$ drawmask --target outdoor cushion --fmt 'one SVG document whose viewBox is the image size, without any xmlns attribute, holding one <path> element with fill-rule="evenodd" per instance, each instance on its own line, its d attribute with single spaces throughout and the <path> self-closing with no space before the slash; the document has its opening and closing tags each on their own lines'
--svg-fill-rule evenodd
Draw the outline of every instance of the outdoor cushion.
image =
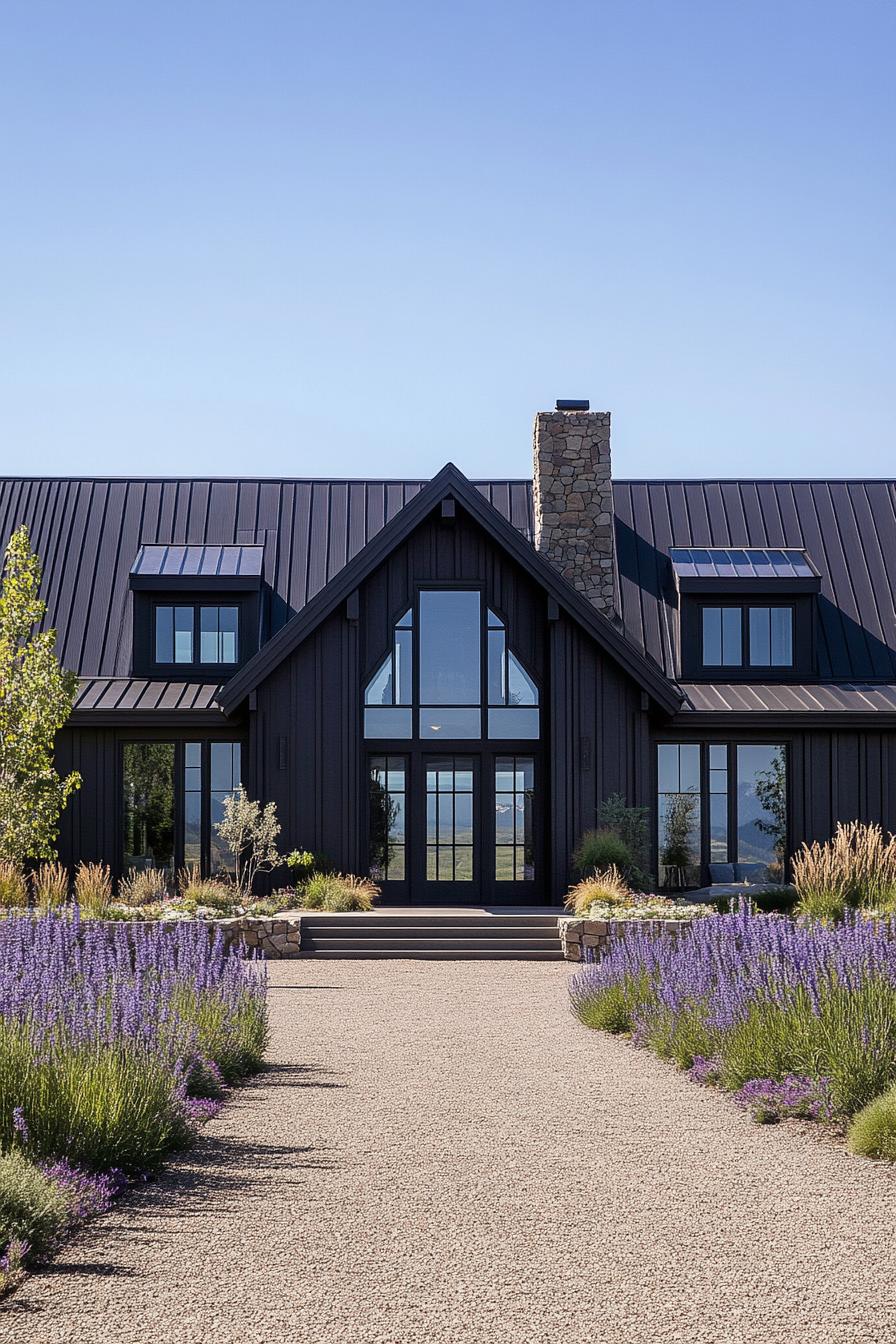
<svg viewBox="0 0 896 1344">
<path fill-rule="evenodd" d="M 712 884 L 730 884 L 735 882 L 735 865 L 731 863 L 717 863 L 708 865 Z"/>
</svg>

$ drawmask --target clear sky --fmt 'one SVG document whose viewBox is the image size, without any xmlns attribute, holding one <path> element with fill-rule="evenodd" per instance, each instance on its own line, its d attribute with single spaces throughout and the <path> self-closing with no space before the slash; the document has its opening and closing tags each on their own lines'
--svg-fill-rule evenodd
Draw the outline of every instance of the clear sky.
<svg viewBox="0 0 896 1344">
<path fill-rule="evenodd" d="M 520 3 L 167 0 L 144 3 L 5 0 L 0 30 L 0 469 L 12 473 L 430 475 L 449 458 L 474 477 L 529 474 L 532 414 L 560 397 L 583 397 L 614 414 L 614 469 L 619 476 L 895 474 L 896 232 L 896 7 L 891 0 L 698 0 Z"/>
</svg>

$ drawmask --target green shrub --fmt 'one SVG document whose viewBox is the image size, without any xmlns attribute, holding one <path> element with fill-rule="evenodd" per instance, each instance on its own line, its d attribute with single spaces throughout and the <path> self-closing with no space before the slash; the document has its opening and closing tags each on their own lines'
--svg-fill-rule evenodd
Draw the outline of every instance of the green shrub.
<svg viewBox="0 0 896 1344">
<path fill-rule="evenodd" d="M 615 867 L 622 873 L 631 866 L 633 857 L 630 848 L 615 831 L 607 828 L 587 830 L 581 837 L 572 857 L 575 870 L 582 876 Z"/>
<path fill-rule="evenodd" d="M 80 862 L 75 872 L 74 883 L 74 896 L 82 914 L 89 918 L 102 918 L 112 898 L 112 881 L 110 869 L 107 864 Z"/>
<path fill-rule="evenodd" d="M 315 873 L 304 884 L 300 892 L 304 908 L 311 910 L 318 909 L 333 912 L 370 911 L 381 890 L 368 879 L 352 875 Z"/>
<path fill-rule="evenodd" d="M 28 906 L 28 893 L 25 878 L 18 864 L 10 860 L 0 861 L 0 908 L 22 908 Z"/>
<path fill-rule="evenodd" d="M 194 911 L 199 907 L 207 908 L 222 914 L 230 914 L 238 900 L 238 894 L 230 884 L 219 878 L 203 878 L 198 867 L 194 866 L 183 869 L 179 875 L 178 882 L 180 894 L 179 902 L 184 908 Z"/>
<path fill-rule="evenodd" d="M 623 908 L 633 905 L 632 894 L 617 868 L 612 866 L 604 871 L 596 872 L 569 889 L 565 899 L 565 906 L 577 915 L 587 914 L 592 905 Z"/>
<path fill-rule="evenodd" d="M 269 897 L 256 899 L 247 908 L 247 913 L 254 916 L 270 918 L 284 911 L 296 909 L 302 901 L 295 888 L 289 887 L 272 893 Z"/>
<path fill-rule="evenodd" d="M 881 1095 L 875 1098 L 853 1117 L 848 1131 L 847 1140 L 850 1151 L 858 1155 L 896 1162 L 896 1084 Z"/>
<path fill-rule="evenodd" d="M 57 1184 L 16 1149 L 0 1155 L 0 1254 L 13 1241 L 25 1242 L 34 1254 L 40 1255 L 52 1250 L 69 1222 L 69 1205 L 65 1194 Z"/>
<path fill-rule="evenodd" d="M 32 891 L 35 905 L 41 913 L 64 906 L 68 899 L 70 887 L 69 871 L 61 863 L 42 863 L 31 875 Z"/>
</svg>

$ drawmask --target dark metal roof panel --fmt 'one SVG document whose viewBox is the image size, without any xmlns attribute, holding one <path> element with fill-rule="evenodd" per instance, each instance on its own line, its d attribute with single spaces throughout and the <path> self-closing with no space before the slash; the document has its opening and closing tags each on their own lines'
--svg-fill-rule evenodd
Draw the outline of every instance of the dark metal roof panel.
<svg viewBox="0 0 896 1344">
<path fill-rule="evenodd" d="M 421 481 L 103 479 L 7 478 L 0 481 L 0 544 L 24 521 L 45 568 L 42 589 L 48 604 L 47 624 L 56 626 L 63 662 L 87 677 L 127 677 L 131 665 L 132 605 L 128 573 L 141 547 L 192 548 L 223 554 L 230 548 L 259 548 L 264 578 L 273 590 L 273 633 L 320 591 L 426 483 Z M 617 481 L 614 486 L 621 606 L 626 634 L 671 675 L 678 629 L 671 548 L 800 550 L 820 576 L 818 647 L 819 673 L 824 681 L 896 681 L 896 484 L 891 481 Z M 476 482 L 476 487 L 527 539 L 533 536 L 531 481 Z"/>
<path fill-rule="evenodd" d="M 260 545 L 142 545 L 130 570 L 131 575 L 162 577 L 224 578 L 238 576 L 262 576 L 264 547 Z"/>
<path fill-rule="evenodd" d="M 743 713 L 879 713 L 896 714 L 896 683 L 862 683 L 750 684 L 688 683 L 680 685 L 686 699 L 681 712 Z"/>
<path fill-rule="evenodd" d="M 43 567 L 42 594 L 48 605 L 45 625 L 56 629 L 62 662 L 87 678 L 127 678 L 131 666 L 133 597 L 129 585 L 130 569 L 141 552 L 145 563 L 159 564 L 158 554 L 166 555 L 163 572 L 170 573 L 182 564 L 210 567 L 250 564 L 270 584 L 276 599 L 271 603 L 273 633 L 310 600 L 427 483 L 423 481 L 372 481 L 225 479 L 221 480 L 0 478 L 0 546 L 22 522 L 27 524 Z M 533 531 L 530 481 L 477 482 L 475 487 L 529 539 Z"/>
<path fill-rule="evenodd" d="M 672 675 L 676 664 L 677 598 L 669 553 L 673 548 L 783 550 L 801 551 L 820 578 L 817 654 L 819 676 L 829 682 L 896 681 L 896 483 L 887 480 L 795 481 L 766 480 L 628 481 L 613 482 L 622 615 L 626 632 Z"/>
<path fill-rule="evenodd" d="M 78 713 L 89 712 L 126 714 L 158 710 L 169 712 L 215 710 L 219 684 L 148 680 L 132 678 L 108 678 L 99 677 L 80 679 L 73 709 Z"/>
</svg>

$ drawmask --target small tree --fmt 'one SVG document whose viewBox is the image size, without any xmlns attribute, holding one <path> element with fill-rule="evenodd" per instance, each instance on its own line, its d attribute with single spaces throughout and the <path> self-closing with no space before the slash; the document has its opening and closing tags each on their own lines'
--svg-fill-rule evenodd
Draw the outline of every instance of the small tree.
<svg viewBox="0 0 896 1344">
<path fill-rule="evenodd" d="M 263 807 L 260 803 L 249 799 L 244 787 L 240 785 L 238 789 L 225 799 L 222 820 L 216 824 L 215 830 L 234 856 L 235 884 L 240 894 L 251 895 L 255 879 L 259 873 L 272 870 L 282 860 L 275 843 L 281 829 L 276 814 L 276 805 L 272 802 Z"/>
<path fill-rule="evenodd" d="M 39 597 L 41 572 L 39 558 L 31 551 L 28 530 L 24 525 L 13 534 L 6 549 L 0 595 L 0 858 L 20 863 L 27 859 L 53 859 L 59 817 L 70 795 L 81 785 L 80 775 L 73 771 L 63 780 L 54 767 L 53 752 L 55 736 L 70 715 L 77 688 L 77 676 L 62 669 L 55 653 L 55 630 L 33 633 L 45 614 L 46 605 Z"/>
</svg>

